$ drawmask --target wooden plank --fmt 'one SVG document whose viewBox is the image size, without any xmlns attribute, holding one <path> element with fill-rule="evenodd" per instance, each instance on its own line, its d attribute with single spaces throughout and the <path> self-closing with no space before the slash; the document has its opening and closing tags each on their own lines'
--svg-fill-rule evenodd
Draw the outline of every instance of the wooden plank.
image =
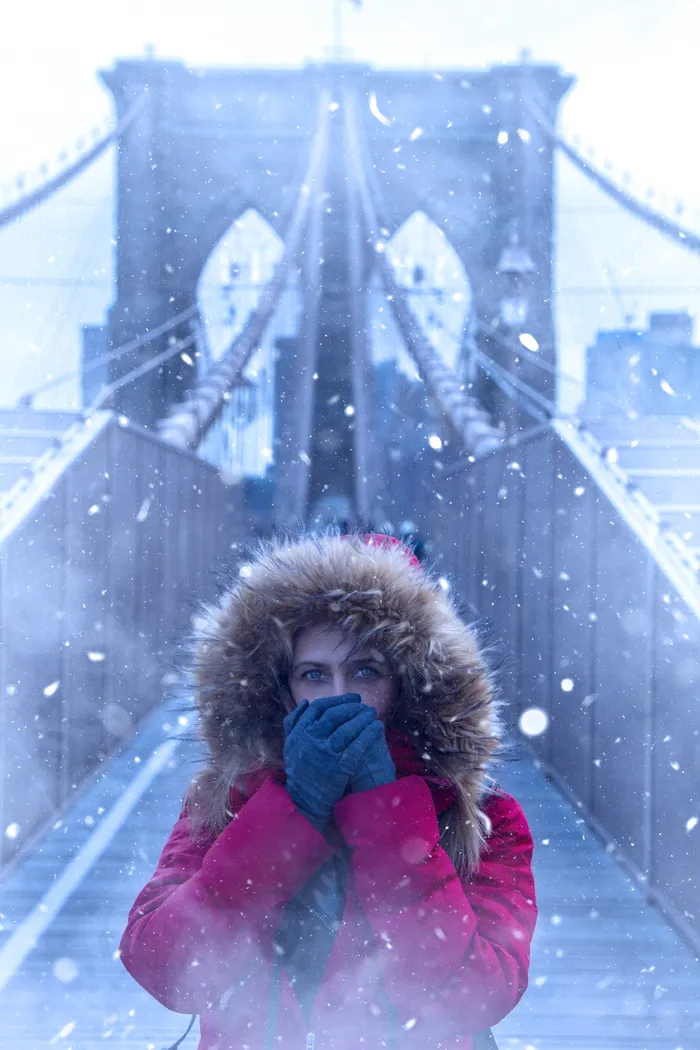
<svg viewBox="0 0 700 1050">
<path fill-rule="evenodd" d="M 645 902 L 639 889 L 605 850 L 566 799 L 528 762 L 506 765 L 498 781 L 521 801 L 528 816 L 536 846 L 534 866 L 540 915 L 533 946 L 530 986 L 520 1005 L 495 1030 L 500 1050 L 628 1050 L 695 1050 L 700 1044 L 700 963 L 658 911 Z"/>
</svg>

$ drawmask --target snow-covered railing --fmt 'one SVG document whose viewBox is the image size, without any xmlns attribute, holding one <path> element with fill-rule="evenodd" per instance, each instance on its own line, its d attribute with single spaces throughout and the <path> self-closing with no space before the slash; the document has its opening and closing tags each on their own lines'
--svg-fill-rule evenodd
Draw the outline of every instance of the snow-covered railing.
<svg viewBox="0 0 700 1050">
<path fill-rule="evenodd" d="M 25 847 L 60 814 L 70 796 L 107 756 L 122 747 L 146 713 L 162 700 L 173 647 L 187 631 L 187 615 L 194 601 L 210 598 L 216 568 L 225 564 L 233 542 L 244 540 L 245 528 L 238 488 L 223 483 L 218 470 L 193 454 L 178 450 L 114 413 L 97 412 L 71 427 L 9 494 L 0 510 L 0 638 L 0 721 L 5 728 L 0 769 L 0 808 L 4 833 L 0 838 L 0 866 Z"/>
<path fill-rule="evenodd" d="M 469 616 L 488 624 L 489 641 L 508 657 L 499 674 L 510 721 L 518 724 L 544 768 L 554 776 L 602 838 L 636 878 L 643 893 L 661 907 L 694 946 L 700 949 L 700 915 L 693 904 L 698 870 L 698 803 L 696 770 L 700 767 L 700 586 L 691 564 L 659 525 L 643 496 L 629 492 L 628 478 L 607 462 L 592 436 L 568 420 L 552 420 L 506 441 L 502 447 L 431 480 L 431 490 L 415 494 L 448 584 L 456 588 Z"/>
</svg>

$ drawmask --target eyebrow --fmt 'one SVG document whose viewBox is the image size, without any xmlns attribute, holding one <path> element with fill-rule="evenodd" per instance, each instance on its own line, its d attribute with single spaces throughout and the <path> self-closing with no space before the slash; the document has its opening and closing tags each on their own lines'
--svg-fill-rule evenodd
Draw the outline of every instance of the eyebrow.
<svg viewBox="0 0 700 1050">
<path fill-rule="evenodd" d="M 360 663 L 373 663 L 379 665 L 385 664 L 387 662 L 369 654 L 359 654 L 354 656 L 350 656 L 347 660 L 343 662 L 346 665 L 352 665 Z M 326 668 L 331 665 L 320 659 L 306 659 L 294 663 L 293 668 L 295 670 L 303 667 Z"/>
</svg>

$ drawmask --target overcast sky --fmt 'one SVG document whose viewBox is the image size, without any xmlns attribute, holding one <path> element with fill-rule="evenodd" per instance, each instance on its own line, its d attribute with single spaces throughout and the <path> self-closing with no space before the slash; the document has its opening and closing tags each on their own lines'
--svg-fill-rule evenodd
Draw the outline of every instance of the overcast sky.
<svg viewBox="0 0 700 1050">
<path fill-rule="evenodd" d="M 700 231 L 699 149 L 696 112 L 700 0 L 366 0 L 359 11 L 345 0 L 344 17 L 349 57 L 378 66 L 465 69 L 515 61 L 526 48 L 534 61 L 555 62 L 578 80 L 560 111 L 564 130 L 595 146 L 597 162 L 612 161 L 614 172 L 631 172 L 633 191 L 642 198 L 653 187 L 659 207 L 672 212 L 678 199 L 686 202 L 685 222 Z M 0 55 L 0 185 L 49 161 L 96 124 L 111 120 L 111 98 L 96 74 L 121 57 L 142 56 L 150 44 L 158 57 L 177 57 L 192 65 L 298 65 L 327 56 L 332 34 L 333 0 L 38 0 L 4 5 Z M 0 400 L 8 402 L 58 367 L 78 367 L 81 324 L 102 322 L 111 300 L 112 159 L 110 154 L 80 182 L 0 235 L 0 344 L 5 360 Z M 582 380 L 585 350 L 599 328 L 617 327 L 629 316 L 642 325 L 651 309 L 686 309 L 700 317 L 700 261 L 609 204 L 563 161 L 558 162 L 557 321 L 560 362 Z M 68 281 L 68 286 L 38 287 L 36 280 L 46 274 Z M 94 278 L 91 288 L 69 284 L 78 275 Z"/>
<path fill-rule="evenodd" d="M 696 110 L 700 4 L 695 0 L 366 0 L 359 11 L 346 2 L 347 41 L 355 58 L 382 66 L 472 67 L 515 59 L 522 48 L 530 48 L 535 59 L 556 62 L 579 79 L 563 111 L 564 123 L 645 184 L 700 204 Z M 322 56 L 331 39 L 331 0 L 72 0 L 6 4 L 0 50 L 0 178 L 6 178 L 42 162 L 110 112 L 109 99 L 97 80 L 96 70 L 110 65 L 116 57 L 140 55 L 150 43 L 158 54 L 179 57 L 192 64 L 296 64 Z"/>
</svg>

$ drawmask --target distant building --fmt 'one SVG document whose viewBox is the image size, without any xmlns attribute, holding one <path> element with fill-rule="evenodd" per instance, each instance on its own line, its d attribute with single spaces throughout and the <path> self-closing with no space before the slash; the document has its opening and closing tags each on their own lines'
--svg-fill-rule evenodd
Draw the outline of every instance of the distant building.
<svg viewBox="0 0 700 1050">
<path fill-rule="evenodd" d="M 584 417 L 663 415 L 700 415 L 700 347 L 692 345 L 693 318 L 686 312 L 651 312 L 647 330 L 622 329 L 597 332 L 596 342 L 587 350 L 587 396 L 581 412 Z"/>
</svg>

